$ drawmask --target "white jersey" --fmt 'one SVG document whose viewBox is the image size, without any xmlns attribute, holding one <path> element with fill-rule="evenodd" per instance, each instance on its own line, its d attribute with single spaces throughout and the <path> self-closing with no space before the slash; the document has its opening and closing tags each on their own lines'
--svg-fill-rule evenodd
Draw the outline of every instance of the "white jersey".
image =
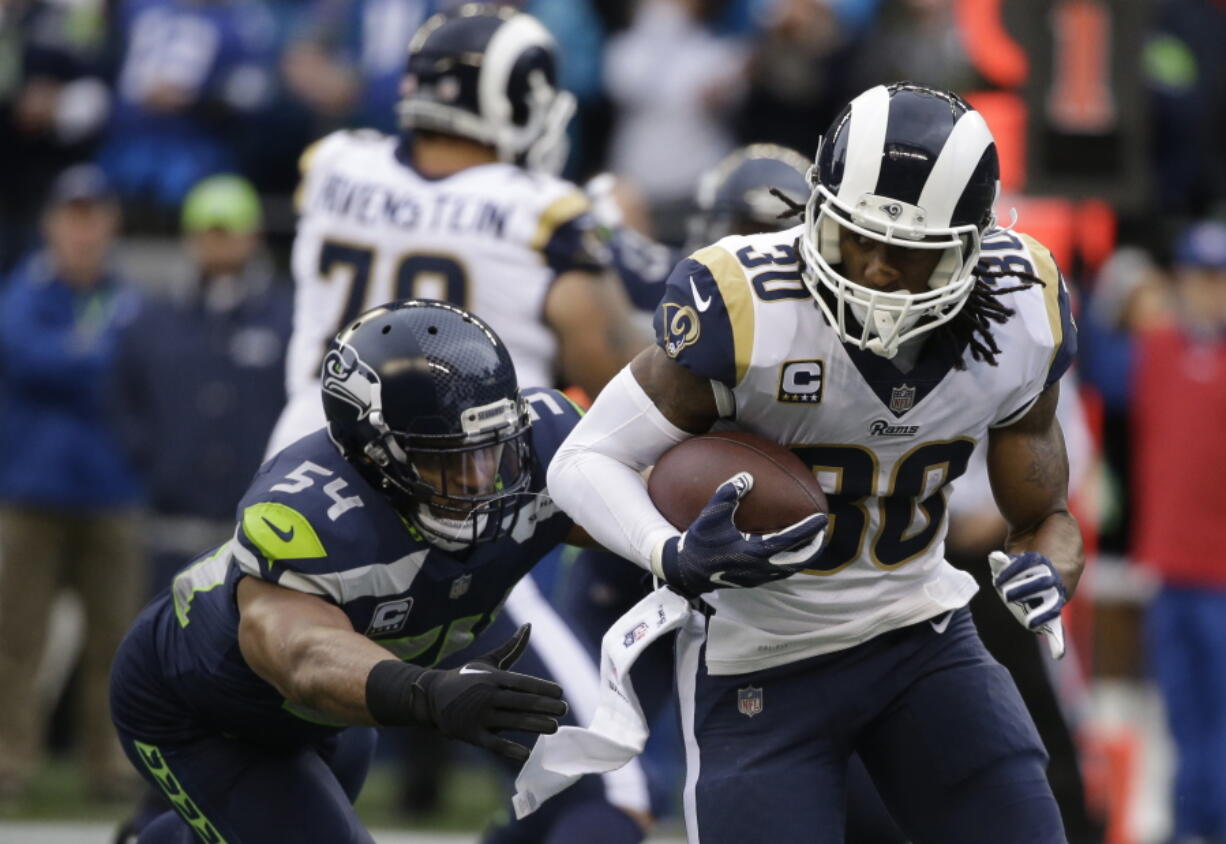
<svg viewBox="0 0 1226 844">
<path fill-rule="evenodd" d="M 1048 251 L 1028 236 L 996 231 L 984 241 L 984 259 L 998 269 L 1034 274 L 1044 282 L 1000 297 L 1016 314 L 992 329 L 1000 350 L 997 367 L 972 359 L 969 349 L 959 351 L 966 369 L 954 368 L 955 357 L 931 334 L 912 368 L 904 373 L 892 361 L 842 344 L 801 281 L 794 247 L 799 230 L 727 238 L 694 254 L 675 268 L 656 318 L 657 340 L 666 352 L 691 371 L 729 386 L 735 405 L 730 424 L 785 444 L 811 466 L 830 501 L 829 542 L 815 569 L 754 589 L 716 590 L 705 598 L 716 609 L 709 626 L 707 664 L 713 674 L 743 673 L 851 647 L 877 635 L 965 605 L 977 589 L 973 578 L 943 560 L 948 484 L 964 472 L 976 444 L 994 427 L 1015 422 L 1068 366 L 1077 345 L 1064 285 Z M 1014 277 L 995 280 L 998 286 L 1018 286 Z"/>
<path fill-rule="evenodd" d="M 303 178 L 297 197 L 300 217 L 292 255 L 295 294 L 294 325 L 287 358 L 287 390 L 299 413 L 287 413 L 270 443 L 270 452 L 324 423 L 318 393 L 318 369 L 328 344 L 337 331 L 365 309 L 393 300 L 413 297 L 445 300 L 476 313 L 489 323 L 510 349 L 521 387 L 553 385 L 556 338 L 543 319 L 544 301 L 556 275 L 576 267 L 591 268 L 582 241 L 589 222 L 587 197 L 572 183 L 500 162 L 476 166 L 442 179 L 421 177 L 400 154 L 401 139 L 368 130 L 337 132 L 322 139 L 303 156 Z"/>
</svg>

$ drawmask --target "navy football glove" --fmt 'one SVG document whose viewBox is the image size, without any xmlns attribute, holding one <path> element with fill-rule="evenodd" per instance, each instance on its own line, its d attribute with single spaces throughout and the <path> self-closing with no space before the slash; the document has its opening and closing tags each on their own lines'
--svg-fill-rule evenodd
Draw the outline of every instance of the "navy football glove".
<svg viewBox="0 0 1226 844">
<path fill-rule="evenodd" d="M 421 693 L 413 697 L 419 721 L 433 724 L 445 735 L 463 740 L 518 761 L 525 761 L 530 753 L 524 745 L 496 735 L 497 731 L 512 730 L 545 734 L 556 733 L 557 721 L 567 710 L 560 686 L 547 680 L 507 670 L 519 659 L 528 644 L 530 625 L 525 624 L 505 643 L 493 651 L 477 658 L 456 669 L 423 671 L 414 684 Z"/>
<path fill-rule="evenodd" d="M 988 556 L 993 576 L 993 584 L 1007 607 L 1022 625 L 1033 632 L 1046 634 L 1051 655 L 1058 660 L 1063 656 L 1065 649 L 1063 630 L 1060 613 L 1068 598 L 1067 592 L 1051 561 L 1045 555 L 1030 551 L 1015 556 L 997 550 Z"/>
<path fill-rule="evenodd" d="M 656 552 L 654 567 L 667 583 L 685 596 L 692 598 L 718 588 L 749 588 L 788 577 L 812 565 L 820 555 L 828 519 L 825 514 L 814 514 L 780 531 L 768 534 L 743 534 L 734 524 L 733 519 L 740 500 L 752 489 L 753 477 L 742 471 L 722 484 L 686 531 L 665 541 Z"/>
</svg>

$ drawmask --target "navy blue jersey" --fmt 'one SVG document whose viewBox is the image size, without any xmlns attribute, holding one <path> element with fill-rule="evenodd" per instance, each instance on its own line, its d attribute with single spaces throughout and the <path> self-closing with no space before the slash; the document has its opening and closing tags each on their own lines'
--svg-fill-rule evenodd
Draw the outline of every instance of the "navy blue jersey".
<svg viewBox="0 0 1226 844">
<path fill-rule="evenodd" d="M 261 468 L 239 505 L 237 529 L 231 541 L 197 558 L 177 576 L 171 590 L 137 625 L 151 631 L 157 669 L 178 700 L 172 711 L 181 716 L 184 709 L 211 727 L 242 738 L 276 744 L 313 738 L 338 726 L 321 715 L 293 705 L 248 667 L 238 648 L 236 585 L 246 575 L 316 596 L 343 609 L 354 628 L 405 660 L 427 667 L 468 645 L 492 620 L 512 586 L 547 552 L 565 538 L 573 523 L 543 491 L 547 464 L 579 417 L 579 411 L 557 390 L 525 390 L 532 412 L 533 479 L 513 530 L 505 538 L 451 553 L 431 545 L 340 454 L 321 429 L 278 453 Z M 140 707 L 118 704 L 115 722 L 140 735 Z"/>
</svg>

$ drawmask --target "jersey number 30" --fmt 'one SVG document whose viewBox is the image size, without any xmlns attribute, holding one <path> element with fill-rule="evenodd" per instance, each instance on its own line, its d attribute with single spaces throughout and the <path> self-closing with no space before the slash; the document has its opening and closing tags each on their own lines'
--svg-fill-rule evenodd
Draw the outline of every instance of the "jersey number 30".
<svg viewBox="0 0 1226 844">
<path fill-rule="evenodd" d="M 970 439 L 959 438 L 946 441 L 926 443 L 912 450 L 896 462 L 889 490 L 877 490 L 878 458 L 872 451 L 862 447 L 842 445 L 802 446 L 792 448 L 817 474 L 829 473 L 833 478 L 835 488 L 829 496 L 831 537 L 812 574 L 827 574 L 836 572 L 862 556 L 866 539 L 870 542 L 866 553 L 873 565 L 885 569 L 897 568 L 922 554 L 931 546 L 946 515 L 947 485 L 966 471 L 975 445 Z M 879 512 L 878 527 L 873 536 L 868 536 L 871 521 L 867 499 L 875 497 Z"/>
</svg>

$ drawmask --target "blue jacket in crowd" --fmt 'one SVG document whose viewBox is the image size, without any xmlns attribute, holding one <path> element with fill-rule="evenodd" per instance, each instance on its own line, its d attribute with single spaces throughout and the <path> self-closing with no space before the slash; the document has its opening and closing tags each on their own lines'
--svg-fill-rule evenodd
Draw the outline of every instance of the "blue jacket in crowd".
<svg viewBox="0 0 1226 844">
<path fill-rule="evenodd" d="M 90 290 L 78 290 L 54 275 L 48 256 L 39 253 L 17 268 L 0 297 L 0 500 L 9 505 L 79 510 L 103 510 L 132 506 L 142 497 L 137 475 L 125 456 L 112 415 L 113 369 L 118 338 L 137 310 L 138 294 L 109 275 Z"/>
<path fill-rule="evenodd" d="M 288 284 L 273 282 L 269 275 L 256 273 L 235 282 L 223 296 L 208 296 L 196 287 L 178 294 L 146 298 L 120 352 L 122 385 L 120 392 L 130 447 L 148 483 L 150 506 L 155 514 L 231 521 L 236 505 L 260 465 L 267 440 L 285 402 L 284 361 L 292 320 L 292 291 Z"/>
</svg>

